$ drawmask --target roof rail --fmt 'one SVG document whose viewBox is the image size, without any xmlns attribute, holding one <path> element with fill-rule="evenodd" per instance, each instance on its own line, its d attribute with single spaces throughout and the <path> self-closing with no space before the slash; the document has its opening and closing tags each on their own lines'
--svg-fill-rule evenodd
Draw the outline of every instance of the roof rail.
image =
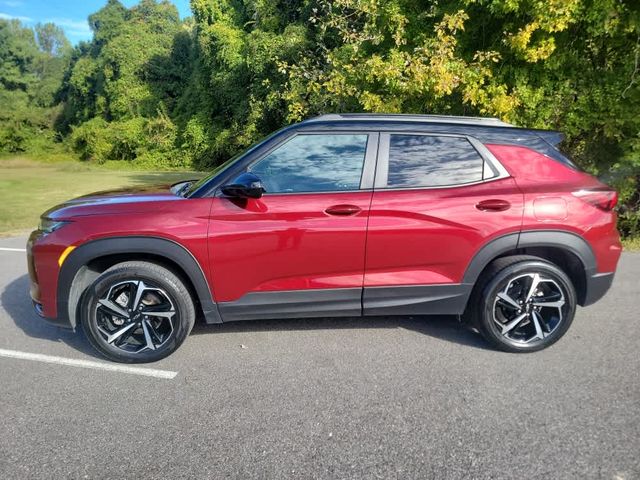
<svg viewBox="0 0 640 480">
<path fill-rule="evenodd" d="M 455 116 L 441 115 L 413 114 L 386 114 L 364 113 L 349 113 L 345 114 L 328 114 L 322 115 L 305 120 L 305 122 L 328 122 L 344 120 L 379 121 L 421 122 L 436 123 L 444 123 L 474 125 L 513 127 L 514 125 L 504 122 L 498 118 L 490 117 Z"/>
</svg>

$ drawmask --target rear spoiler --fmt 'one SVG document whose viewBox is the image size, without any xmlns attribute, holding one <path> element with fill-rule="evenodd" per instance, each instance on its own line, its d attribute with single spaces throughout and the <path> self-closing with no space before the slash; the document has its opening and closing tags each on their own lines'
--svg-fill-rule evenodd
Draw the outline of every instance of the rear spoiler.
<svg viewBox="0 0 640 480">
<path fill-rule="evenodd" d="M 565 135 L 561 132 L 548 130 L 539 130 L 533 129 L 529 131 L 540 139 L 535 141 L 539 145 L 535 147 L 535 149 L 573 169 L 578 170 L 582 169 L 570 159 L 563 154 L 558 147 L 561 142 L 565 139 Z"/>
<path fill-rule="evenodd" d="M 555 147 L 561 143 L 565 139 L 565 135 L 561 132 L 545 130 L 534 130 L 535 133 L 545 141 Z"/>
</svg>

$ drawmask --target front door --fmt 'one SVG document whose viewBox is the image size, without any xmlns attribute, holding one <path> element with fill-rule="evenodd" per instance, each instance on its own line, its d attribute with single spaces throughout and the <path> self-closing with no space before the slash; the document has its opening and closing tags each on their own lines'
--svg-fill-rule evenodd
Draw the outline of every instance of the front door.
<svg viewBox="0 0 640 480">
<path fill-rule="evenodd" d="M 364 271 L 366 227 L 372 193 L 371 176 L 362 174 L 373 169 L 377 146 L 377 134 L 351 132 L 327 133 L 300 133 L 289 138 L 246 168 L 261 179 L 266 191 L 261 199 L 233 199 L 217 195 L 212 204 L 209 231 L 209 249 L 214 295 L 224 320 L 318 316 L 360 315 Z"/>
</svg>

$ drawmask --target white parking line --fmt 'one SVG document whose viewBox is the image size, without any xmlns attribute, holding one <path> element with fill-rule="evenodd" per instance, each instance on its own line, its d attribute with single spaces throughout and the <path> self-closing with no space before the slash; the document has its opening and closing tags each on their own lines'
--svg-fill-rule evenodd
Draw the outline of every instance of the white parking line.
<svg viewBox="0 0 640 480">
<path fill-rule="evenodd" d="M 4 247 L 0 247 L 0 251 L 4 251 L 19 252 L 26 252 L 26 249 L 24 248 L 14 248 Z"/>
<path fill-rule="evenodd" d="M 145 368 L 136 367 L 85 360 L 73 359 L 55 356 L 16 351 L 12 350 L 0 349 L 0 357 L 5 357 L 26 360 L 36 361 L 53 364 L 103 370 L 167 379 L 172 379 L 176 376 L 178 372 Z"/>
</svg>

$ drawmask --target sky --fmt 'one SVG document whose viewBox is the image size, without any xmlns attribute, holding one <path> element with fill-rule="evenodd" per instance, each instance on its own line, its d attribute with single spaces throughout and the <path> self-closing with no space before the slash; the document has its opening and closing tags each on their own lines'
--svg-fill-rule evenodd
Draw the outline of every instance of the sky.
<svg viewBox="0 0 640 480">
<path fill-rule="evenodd" d="M 87 22 L 87 17 L 101 8 L 106 4 L 107 0 L 0 0 L 0 19 L 19 19 L 26 25 L 32 27 L 37 23 L 53 22 L 63 28 L 68 38 L 74 45 L 80 41 L 91 39 L 92 33 Z M 172 0 L 179 10 L 182 19 L 190 15 L 189 0 Z M 130 7 L 136 4 L 138 0 L 120 0 L 125 6 Z"/>
</svg>

